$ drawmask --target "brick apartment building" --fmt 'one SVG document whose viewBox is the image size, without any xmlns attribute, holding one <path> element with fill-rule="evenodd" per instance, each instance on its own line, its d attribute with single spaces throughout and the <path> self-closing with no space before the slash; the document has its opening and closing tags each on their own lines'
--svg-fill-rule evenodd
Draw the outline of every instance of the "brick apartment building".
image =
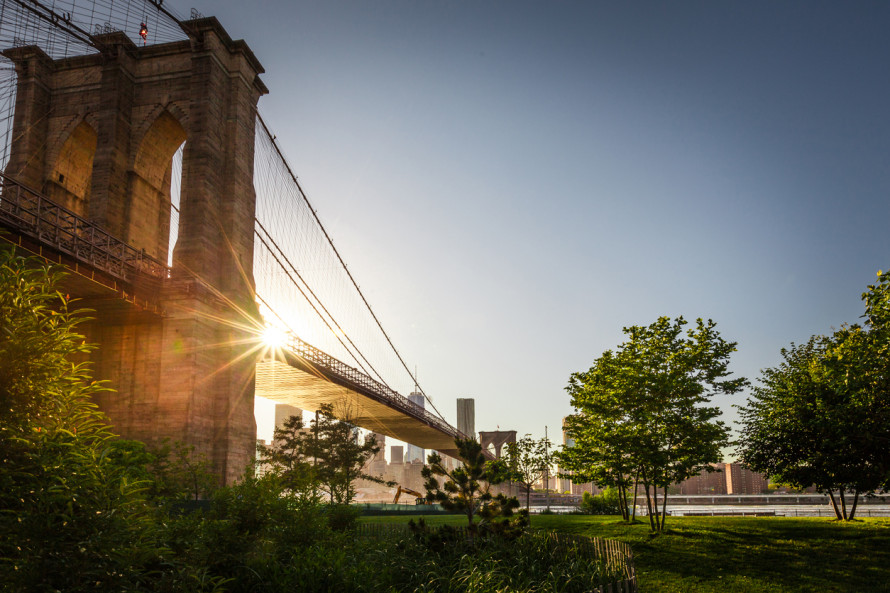
<svg viewBox="0 0 890 593">
<path fill-rule="evenodd" d="M 751 471 L 740 463 L 721 463 L 712 465 L 715 471 L 711 472 L 703 472 L 686 480 L 679 484 L 679 493 L 683 495 L 732 494 L 760 494 L 768 490 L 768 476 Z"/>
</svg>

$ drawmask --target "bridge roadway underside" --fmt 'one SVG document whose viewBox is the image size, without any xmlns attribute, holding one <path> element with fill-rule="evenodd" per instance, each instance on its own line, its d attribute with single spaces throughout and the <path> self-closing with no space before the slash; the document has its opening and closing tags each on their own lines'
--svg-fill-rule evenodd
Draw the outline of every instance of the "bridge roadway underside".
<svg viewBox="0 0 890 593">
<path fill-rule="evenodd" d="M 124 284 L 113 277 L 91 266 L 82 264 L 74 258 L 49 247 L 44 246 L 24 235 L 4 229 L 0 234 L 0 245 L 10 245 L 18 255 L 24 257 L 37 257 L 46 263 L 63 266 L 67 272 L 56 287 L 61 291 L 75 297 L 71 308 L 91 310 L 90 316 L 97 310 L 102 310 L 104 323 L 125 320 L 135 323 L 141 319 L 157 319 L 162 313 L 156 304 L 160 282 L 140 277 L 130 284 Z"/>
<path fill-rule="evenodd" d="M 259 361 L 256 368 L 256 395 L 280 403 L 288 404 L 313 412 L 319 410 L 324 403 L 334 406 L 335 415 L 341 416 L 352 424 L 426 449 L 432 449 L 453 457 L 458 456 L 453 437 L 426 423 L 377 399 L 371 394 L 334 382 L 321 371 L 295 360 L 289 360 L 290 364 L 277 360 Z"/>
</svg>

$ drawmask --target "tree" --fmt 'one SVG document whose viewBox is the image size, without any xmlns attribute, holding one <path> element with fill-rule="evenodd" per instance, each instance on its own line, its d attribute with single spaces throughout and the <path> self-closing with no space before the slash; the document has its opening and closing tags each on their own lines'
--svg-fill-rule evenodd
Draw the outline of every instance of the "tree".
<svg viewBox="0 0 890 593">
<path fill-rule="evenodd" d="M 277 475 L 283 488 L 292 494 L 305 498 L 315 498 L 318 494 L 319 486 L 315 468 L 317 459 L 312 457 L 312 453 L 315 449 L 314 435 L 305 427 L 301 414 L 288 417 L 280 426 L 275 428 L 272 444 L 258 446 L 259 464 L 263 465 L 271 472 Z"/>
<path fill-rule="evenodd" d="M 60 269 L 45 266 L 40 260 L 17 257 L 10 249 L 0 249 L 0 452 L 0 534 L 0 581 L 11 590 L 130 590 L 143 576 L 139 563 L 157 560 L 159 552 L 145 537 L 150 510 L 142 493 L 144 468 L 133 462 L 145 456 L 142 450 L 117 440 L 90 397 L 107 388 L 91 379 L 87 364 L 79 361 L 91 348 L 77 330 L 86 312 L 71 308 L 69 300 L 57 287 L 63 275 Z"/>
<path fill-rule="evenodd" d="M 468 530 L 472 534 L 478 533 L 477 517 L 482 525 L 489 525 L 498 519 L 511 517 L 519 504 L 515 497 L 507 497 L 501 493 L 494 495 L 491 491 L 491 486 L 503 482 L 507 476 L 502 464 L 486 461 L 481 444 L 474 439 L 454 439 L 463 466 L 452 469 L 446 468 L 437 452 L 428 455 L 428 465 L 422 469 L 428 501 L 440 503 L 445 510 L 462 512 L 466 517 Z M 444 482 L 440 485 L 438 477 L 444 478 Z"/>
<path fill-rule="evenodd" d="M 530 493 L 533 484 L 544 476 L 545 472 L 549 469 L 549 450 L 552 446 L 546 437 L 538 440 L 533 439 L 530 434 L 527 434 L 515 443 L 509 443 L 506 452 L 506 462 L 509 473 L 509 478 L 526 488 L 526 508 L 529 509 L 530 503 Z"/>
<path fill-rule="evenodd" d="M 695 327 L 684 331 L 685 319 L 661 317 L 652 325 L 623 328 L 628 339 L 614 351 L 606 351 L 588 371 L 572 374 L 567 388 L 576 411 L 567 421 L 567 433 L 576 443 L 559 454 L 563 466 L 604 486 L 615 486 L 619 491 L 619 500 L 626 500 L 627 488 L 636 475 L 644 486 L 652 531 L 663 531 L 668 486 L 704 471 L 710 471 L 710 464 L 720 461 L 722 447 L 728 444 L 729 429 L 718 419 L 720 408 L 707 405 L 715 394 L 734 394 L 748 384 L 745 378 L 729 379 L 729 357 L 737 344 L 725 341 L 718 333 L 714 322 L 698 319 Z M 663 489 L 662 510 L 657 507 L 657 488 Z M 626 506 L 621 513 L 627 519 Z"/>
<path fill-rule="evenodd" d="M 739 458 L 752 469 L 799 488 L 815 486 L 818 491 L 829 493 L 838 520 L 853 520 L 860 494 L 890 489 L 890 350 L 888 346 L 890 331 L 890 282 L 887 275 L 879 273 L 879 281 L 862 295 L 866 305 L 865 326 L 845 326 L 827 336 L 813 336 L 806 343 L 781 350 L 782 361 L 778 367 L 764 369 L 758 385 L 744 407 L 740 408 L 742 427 L 738 450 Z M 845 492 L 855 493 L 848 511 Z"/>
<path fill-rule="evenodd" d="M 275 437 L 271 446 L 261 448 L 261 459 L 281 474 L 285 484 L 291 491 L 304 491 L 314 485 L 329 497 L 331 504 L 349 504 L 355 496 L 354 480 L 363 479 L 383 484 L 387 483 L 379 477 L 364 473 L 362 469 L 367 460 L 379 451 L 379 447 L 371 435 L 362 440 L 357 428 L 348 421 L 350 414 L 348 409 L 341 410 L 338 418 L 333 406 L 325 403 L 308 426 L 304 428 L 301 418 L 291 417 L 275 433 Z"/>
</svg>

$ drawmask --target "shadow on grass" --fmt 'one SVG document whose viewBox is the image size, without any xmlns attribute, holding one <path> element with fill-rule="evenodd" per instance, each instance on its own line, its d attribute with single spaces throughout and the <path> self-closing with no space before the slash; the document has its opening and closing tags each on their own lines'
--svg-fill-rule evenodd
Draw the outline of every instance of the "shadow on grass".
<svg viewBox="0 0 890 593">
<path fill-rule="evenodd" d="M 641 591 L 715 591 L 726 592 L 759 591 L 805 592 L 816 591 L 890 591 L 890 522 L 874 521 L 852 524 L 819 519 L 759 518 L 669 518 L 665 533 L 651 536 L 647 524 L 631 525 L 618 521 L 569 521 L 573 532 L 619 539 L 632 545 Z M 555 522 L 547 528 L 562 529 Z"/>
</svg>

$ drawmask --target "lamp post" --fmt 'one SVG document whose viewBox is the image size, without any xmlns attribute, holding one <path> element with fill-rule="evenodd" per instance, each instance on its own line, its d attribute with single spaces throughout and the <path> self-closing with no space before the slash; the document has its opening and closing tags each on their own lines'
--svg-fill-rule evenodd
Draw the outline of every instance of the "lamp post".
<svg viewBox="0 0 890 593">
<path fill-rule="evenodd" d="M 546 509 L 549 513 L 550 510 L 549 491 L 549 471 L 550 467 L 549 448 L 548 428 L 545 424 L 545 454 L 544 458 L 545 462 L 544 473 L 545 497 Z"/>
</svg>

